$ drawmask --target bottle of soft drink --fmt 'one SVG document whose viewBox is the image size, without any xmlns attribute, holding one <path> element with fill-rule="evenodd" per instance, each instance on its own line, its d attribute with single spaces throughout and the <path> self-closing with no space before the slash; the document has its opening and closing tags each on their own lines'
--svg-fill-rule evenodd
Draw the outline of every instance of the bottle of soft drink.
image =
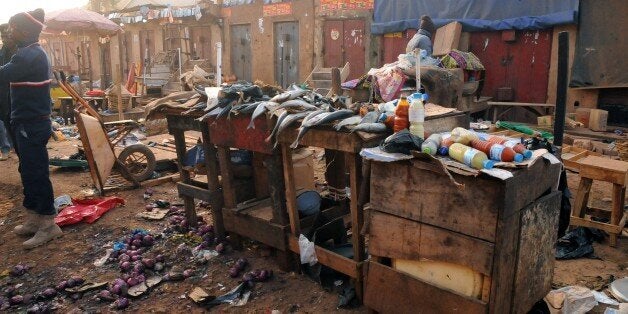
<svg viewBox="0 0 628 314">
<path fill-rule="evenodd" d="M 491 169 L 494 165 L 494 161 L 490 160 L 485 153 L 478 150 L 462 144 L 458 143 L 453 143 L 449 148 L 449 156 L 454 159 L 476 169 Z"/>
<path fill-rule="evenodd" d="M 440 145 L 438 149 L 438 154 L 444 156 L 448 156 L 448 150 L 450 146 L 454 143 L 451 139 L 451 134 L 449 133 L 444 133 L 446 134 L 442 134 L 442 139 Z"/>
<path fill-rule="evenodd" d="M 435 134 L 430 135 L 421 145 L 422 152 L 432 155 L 436 155 L 437 152 L 442 141 L 442 135 L 438 133 L 433 133 Z"/>
<path fill-rule="evenodd" d="M 518 140 L 514 139 L 509 139 L 504 137 L 496 136 L 487 136 L 485 140 L 487 140 L 487 141 L 504 145 L 504 146 L 512 148 L 515 152 L 522 154 L 525 159 L 531 158 L 532 154 L 533 153 L 529 150 L 522 144 Z"/>
<path fill-rule="evenodd" d="M 455 127 L 451 132 L 451 137 L 452 141 L 456 143 L 460 143 L 464 145 L 468 145 L 472 141 L 470 140 L 478 139 L 478 135 L 474 132 L 461 127 Z"/>
<path fill-rule="evenodd" d="M 414 93 L 408 112 L 409 122 L 410 125 L 409 128 L 410 133 L 422 139 L 425 139 L 424 128 L 425 110 L 423 100 L 423 95 L 419 93 Z"/>
<path fill-rule="evenodd" d="M 409 104 L 406 97 L 402 96 L 399 101 L 396 107 L 395 113 L 394 124 L 394 129 L 393 127 L 394 132 L 398 132 L 404 129 L 408 128 L 409 124 L 408 116 Z"/>
<path fill-rule="evenodd" d="M 481 139 L 471 140 L 471 146 L 487 154 L 490 159 L 497 161 L 512 162 L 510 161 L 521 162 L 523 159 L 523 155 L 515 152 L 512 148 L 499 144 L 482 140 Z"/>
</svg>

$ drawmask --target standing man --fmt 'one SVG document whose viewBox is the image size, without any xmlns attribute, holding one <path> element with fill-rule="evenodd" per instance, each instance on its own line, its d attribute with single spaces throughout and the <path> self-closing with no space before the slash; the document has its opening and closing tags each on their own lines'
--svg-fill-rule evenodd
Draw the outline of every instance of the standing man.
<svg viewBox="0 0 628 314">
<path fill-rule="evenodd" d="M 426 51 L 428 56 L 432 56 L 433 50 L 432 38 L 435 33 L 435 27 L 430 17 L 426 15 L 422 15 L 420 19 L 419 28 L 418 32 L 414 35 L 408 43 L 406 49 L 406 53 L 412 53 L 415 48 L 418 48 Z"/>
<path fill-rule="evenodd" d="M 11 105 L 11 128 L 15 136 L 18 150 L 19 166 L 24 195 L 23 206 L 26 210 L 24 224 L 17 226 L 13 231 L 19 235 L 33 236 L 22 244 L 25 249 L 34 248 L 62 235 L 62 231 L 54 222 L 56 211 L 53 205 L 54 199 L 53 189 L 49 176 L 49 163 L 46 145 L 52 133 L 50 116 L 51 110 L 49 67 L 47 56 L 45 52 L 38 43 L 40 34 L 44 26 L 44 12 L 41 8 L 28 12 L 24 12 L 14 15 L 9 22 L 11 36 L 19 48 L 10 62 L 0 68 L 0 85 L 10 83 Z"/>
<path fill-rule="evenodd" d="M 0 161 L 7 160 L 8 158 L 11 147 L 11 143 L 13 143 L 14 139 L 9 132 L 10 126 L 10 121 L 9 117 L 10 111 L 9 84 L 5 83 L 0 86 Z M 0 33 L 2 41 L 2 47 L 0 50 L 0 66 L 4 65 L 10 61 L 17 48 L 14 42 L 9 35 L 9 24 L 2 24 L 0 27 Z"/>
</svg>

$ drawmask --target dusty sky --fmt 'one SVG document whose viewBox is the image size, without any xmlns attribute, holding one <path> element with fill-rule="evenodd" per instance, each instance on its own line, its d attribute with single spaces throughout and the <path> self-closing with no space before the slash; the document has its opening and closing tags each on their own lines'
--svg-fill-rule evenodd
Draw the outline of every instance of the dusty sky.
<svg viewBox="0 0 628 314">
<path fill-rule="evenodd" d="M 83 6 L 87 4 L 88 0 L 1 0 L 0 23 L 7 23 L 10 17 L 19 12 L 41 8 L 46 12 L 58 10 Z"/>
</svg>

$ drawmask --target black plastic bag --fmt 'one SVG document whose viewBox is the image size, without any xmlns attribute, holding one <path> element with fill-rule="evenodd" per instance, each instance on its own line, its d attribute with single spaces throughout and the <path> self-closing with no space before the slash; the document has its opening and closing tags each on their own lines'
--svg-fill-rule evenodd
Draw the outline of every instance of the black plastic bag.
<svg viewBox="0 0 628 314">
<path fill-rule="evenodd" d="M 421 145 L 423 141 L 422 139 L 413 135 L 406 129 L 405 129 L 387 137 L 384 141 L 379 147 L 384 151 L 390 153 L 400 153 L 410 155 L 412 150 L 421 151 Z"/>
<path fill-rule="evenodd" d="M 558 241 L 555 255 L 556 259 L 573 259 L 583 257 L 588 257 L 592 255 L 594 251 L 593 244 L 594 241 L 600 241 L 604 238 L 604 234 L 600 231 L 596 229 L 592 229 L 584 227 L 577 227 L 559 239 Z"/>
</svg>

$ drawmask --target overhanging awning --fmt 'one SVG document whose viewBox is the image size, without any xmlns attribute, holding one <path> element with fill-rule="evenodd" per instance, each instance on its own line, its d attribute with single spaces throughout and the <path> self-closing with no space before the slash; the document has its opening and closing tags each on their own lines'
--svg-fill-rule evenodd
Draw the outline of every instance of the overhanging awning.
<svg viewBox="0 0 628 314">
<path fill-rule="evenodd" d="M 421 15 L 427 15 L 431 17 L 437 28 L 452 21 L 457 21 L 461 23 L 464 31 L 515 30 L 529 30 L 550 28 L 556 25 L 577 24 L 579 0 L 459 0 L 453 1 L 431 0 L 375 0 L 374 7 L 374 21 L 371 26 L 371 33 L 376 34 L 383 34 L 403 31 L 410 28 L 418 28 L 419 19 Z"/>
</svg>

